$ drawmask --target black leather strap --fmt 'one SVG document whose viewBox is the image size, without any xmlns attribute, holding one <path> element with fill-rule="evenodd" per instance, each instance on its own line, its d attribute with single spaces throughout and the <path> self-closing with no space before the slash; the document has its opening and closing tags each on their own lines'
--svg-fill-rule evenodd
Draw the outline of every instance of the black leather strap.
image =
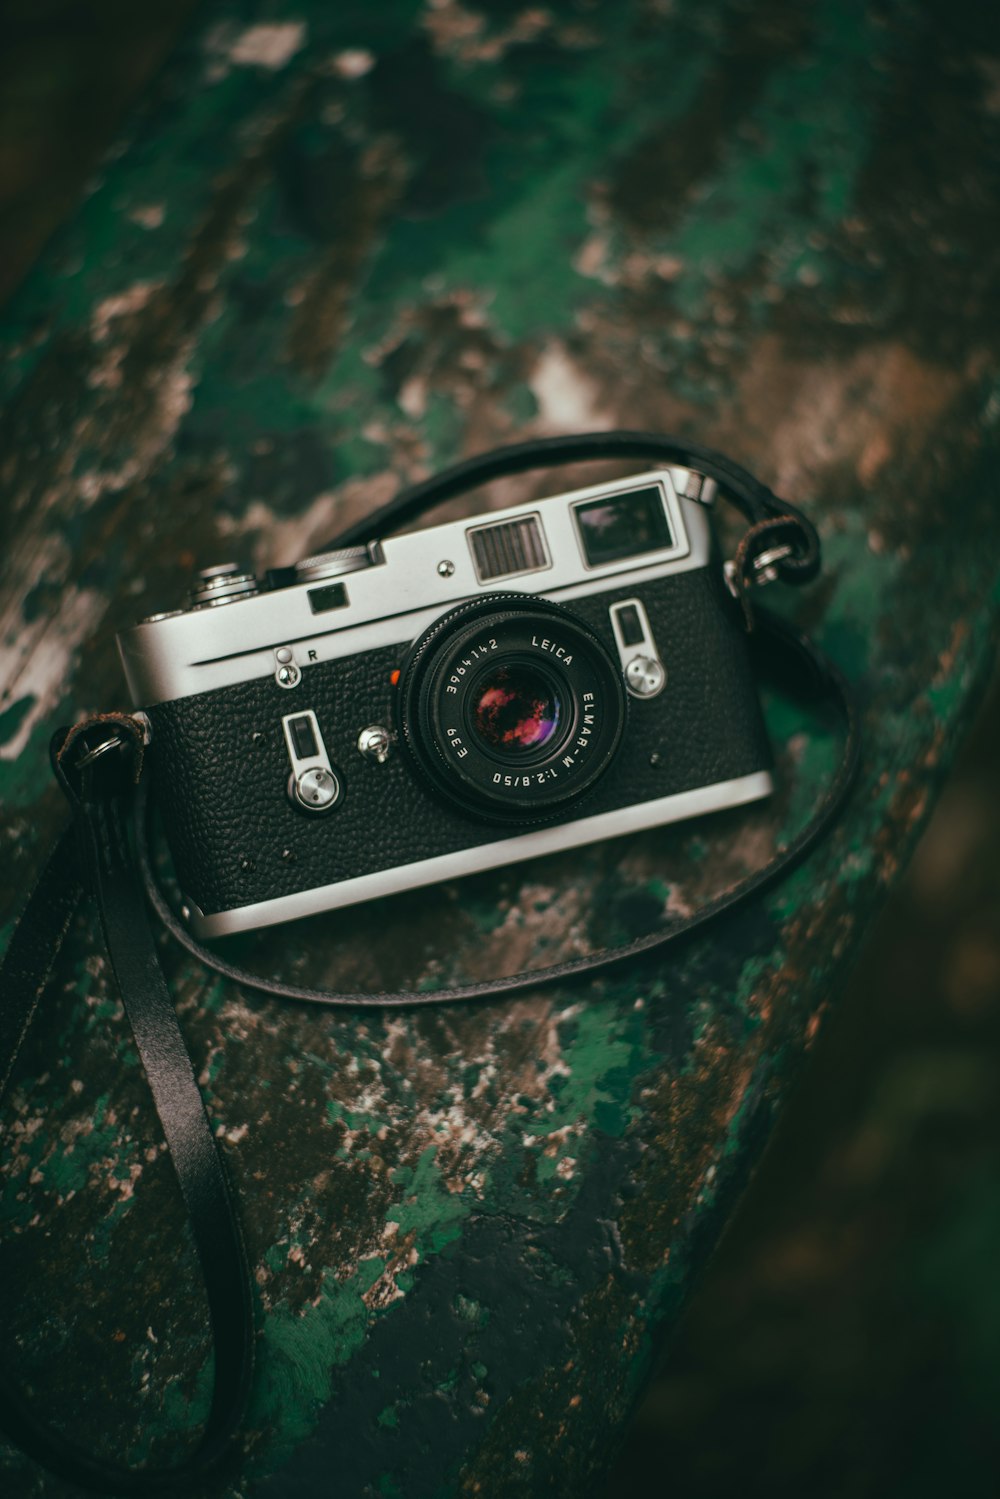
<svg viewBox="0 0 1000 1499">
<path fill-rule="evenodd" d="M 1 1417 L 7 1433 L 42 1464 L 102 1494 L 178 1493 L 218 1468 L 233 1451 L 247 1402 L 253 1367 L 252 1289 L 249 1268 L 227 1181 L 160 967 L 137 875 L 166 928 L 192 955 L 231 981 L 259 992 L 329 1006 L 387 1008 L 489 998 L 589 975 L 680 942 L 777 881 L 808 854 L 836 818 L 850 791 L 859 758 L 859 727 L 851 693 L 837 669 L 810 641 L 773 615 L 750 609 L 747 600 L 758 558 L 782 554 L 769 564 L 784 581 L 802 583 L 815 575 L 819 564 L 819 540 L 810 522 L 728 458 L 699 447 L 653 434 L 614 431 L 520 444 L 467 461 L 409 490 L 330 544 L 339 547 L 381 535 L 448 498 L 501 476 L 533 468 L 593 459 L 642 459 L 693 468 L 716 480 L 751 523 L 732 576 L 754 630 L 759 663 L 791 676 L 797 696 L 830 705 L 841 720 L 843 747 L 838 768 L 808 822 L 763 868 L 722 892 L 700 910 L 636 941 L 550 967 L 433 991 L 360 994 L 282 984 L 237 967 L 194 940 L 173 912 L 154 879 L 144 810 L 148 791 L 141 779 L 141 731 L 129 715 L 103 715 L 56 737 L 56 771 L 75 812 L 75 829 L 63 835 L 29 901 L 0 968 L 0 1094 L 4 1088 L 84 886 L 96 896 L 105 940 L 190 1216 L 207 1289 L 215 1350 L 215 1386 L 211 1414 L 200 1444 L 191 1455 L 170 1469 L 131 1469 L 75 1448 L 34 1416 L 18 1394 L 8 1389 Z M 137 810 L 134 847 L 128 835 L 132 803 Z"/>
<path fill-rule="evenodd" d="M 253 1367 L 253 1302 L 249 1267 L 226 1175 L 161 969 L 129 838 L 135 767 L 141 760 L 141 732 L 128 715 L 106 716 L 57 735 L 53 743 L 53 767 L 75 813 L 73 826 L 62 836 L 30 898 L 0 970 L 2 1078 L 4 1088 L 84 886 L 96 897 L 106 948 L 162 1126 L 192 1228 L 206 1289 L 215 1353 L 213 1400 L 202 1440 L 190 1456 L 166 1470 L 132 1469 L 81 1449 L 35 1415 L 18 1391 L 5 1386 L 0 1425 L 17 1444 L 48 1469 L 102 1494 L 178 1493 L 229 1459 L 250 1391 Z M 88 762 L 82 770 L 74 770 L 69 750 Z"/>
<path fill-rule="evenodd" d="M 83 893 L 83 884 L 77 872 L 75 829 L 71 826 L 64 830 L 51 852 L 36 886 L 15 928 L 0 971 L 0 1099 L 6 1091 L 14 1063 L 32 1022 L 48 976 L 62 945 Z"/>
</svg>

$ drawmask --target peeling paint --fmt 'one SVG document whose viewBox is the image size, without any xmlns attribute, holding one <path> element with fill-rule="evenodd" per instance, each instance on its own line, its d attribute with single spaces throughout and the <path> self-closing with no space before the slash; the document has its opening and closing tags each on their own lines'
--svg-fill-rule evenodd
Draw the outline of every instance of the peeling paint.
<svg viewBox="0 0 1000 1499">
<path fill-rule="evenodd" d="M 609 423 L 609 411 L 601 409 L 600 397 L 592 379 L 569 358 L 565 350 L 551 345 L 539 359 L 528 381 L 538 403 L 541 425 L 556 431 L 600 427 Z"/>
</svg>

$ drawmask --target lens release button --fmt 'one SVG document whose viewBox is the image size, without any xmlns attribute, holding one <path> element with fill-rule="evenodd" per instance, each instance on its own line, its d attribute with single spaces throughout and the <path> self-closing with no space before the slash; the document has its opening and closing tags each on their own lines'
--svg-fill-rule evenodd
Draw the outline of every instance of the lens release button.
<svg viewBox="0 0 1000 1499">
<path fill-rule="evenodd" d="M 357 744 L 358 751 L 368 760 L 380 765 L 385 763 L 391 753 L 392 737 L 388 729 L 382 725 L 370 725 L 361 731 Z"/>
</svg>

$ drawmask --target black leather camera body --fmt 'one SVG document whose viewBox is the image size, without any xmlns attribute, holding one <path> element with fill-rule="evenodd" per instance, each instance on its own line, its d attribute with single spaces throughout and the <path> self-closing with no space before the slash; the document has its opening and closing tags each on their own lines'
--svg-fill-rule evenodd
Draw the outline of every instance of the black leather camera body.
<svg viewBox="0 0 1000 1499">
<path fill-rule="evenodd" d="M 727 590 L 709 520 L 714 483 L 693 471 L 673 467 L 315 557 L 259 578 L 231 564 L 201 572 L 186 608 L 150 617 L 118 637 L 133 704 L 148 718 L 154 787 L 191 925 L 197 935 L 217 937 L 754 800 L 772 791 L 770 752 L 748 659 L 741 611 Z"/>
</svg>

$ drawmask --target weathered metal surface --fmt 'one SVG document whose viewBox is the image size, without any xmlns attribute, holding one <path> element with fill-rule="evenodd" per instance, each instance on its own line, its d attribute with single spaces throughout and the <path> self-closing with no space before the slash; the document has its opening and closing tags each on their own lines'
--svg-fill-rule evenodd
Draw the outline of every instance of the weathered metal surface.
<svg viewBox="0 0 1000 1499">
<path fill-rule="evenodd" d="M 262 1328 L 260 1370 L 243 1469 L 219 1495 L 579 1495 L 598 1485 L 652 1358 L 730 1212 L 881 893 L 911 848 L 994 650 L 1000 593 L 995 468 L 997 414 L 996 45 L 971 5 L 594 6 L 562 0 L 541 10 L 393 2 L 370 6 L 211 4 L 87 202 L 29 280 L 6 319 L 0 452 L 2 471 L 4 910 L 13 912 L 63 814 L 44 767 L 52 726 L 120 696 L 113 630 L 181 592 L 189 567 L 245 549 L 261 564 L 288 561 L 419 473 L 513 435 L 619 423 L 685 431 L 733 452 L 815 513 L 826 541 L 826 578 L 795 606 L 858 684 L 866 706 L 866 775 L 838 834 L 783 888 L 680 956 L 573 990 L 433 1013 L 344 1019 L 246 997 L 167 953 L 183 1023 L 236 1180 L 257 1276 Z M 165 1453 L 205 1407 L 209 1371 L 194 1257 L 116 999 L 85 927 L 25 1057 L 5 1125 L 15 1159 L 3 1248 L 4 1344 L 66 1427 L 136 1458 Z M 833 752 L 828 736 L 771 701 L 784 788 L 775 805 L 549 860 L 232 944 L 262 966 L 361 985 L 485 974 L 642 929 L 758 861 L 805 811 Z M 7 1450 L 3 1470 L 11 1493 L 56 1496 L 69 1491 Z M 497 490 L 503 503 L 552 488 L 535 476 Z"/>
</svg>

